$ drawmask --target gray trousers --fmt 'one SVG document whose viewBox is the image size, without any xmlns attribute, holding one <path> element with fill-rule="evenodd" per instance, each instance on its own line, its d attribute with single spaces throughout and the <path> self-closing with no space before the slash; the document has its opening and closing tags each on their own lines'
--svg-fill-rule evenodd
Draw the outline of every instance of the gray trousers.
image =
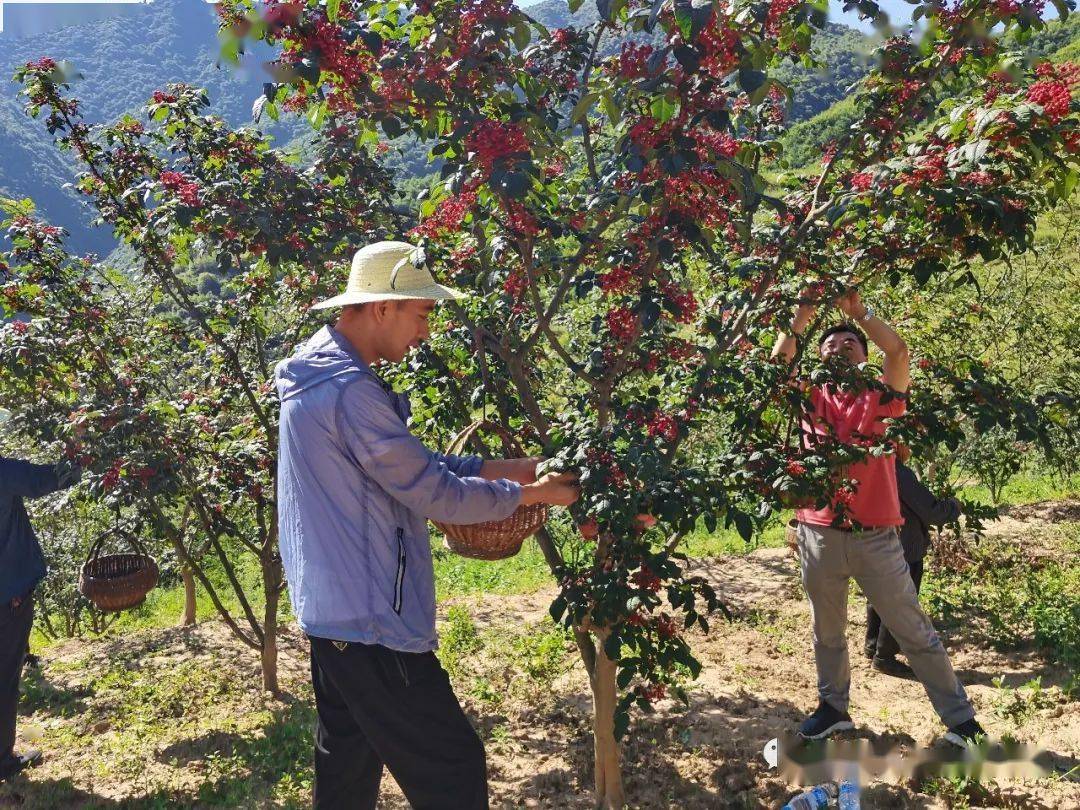
<svg viewBox="0 0 1080 810">
<path fill-rule="evenodd" d="M 920 606 L 896 529 L 890 528 L 854 532 L 800 523 L 797 532 L 803 584 L 810 602 L 819 693 L 820 699 L 846 713 L 849 704 L 850 670 L 846 637 L 848 582 L 853 577 L 907 658 L 912 669 L 924 687 L 936 712 L 948 728 L 974 718 L 975 712 L 930 621 Z"/>
</svg>

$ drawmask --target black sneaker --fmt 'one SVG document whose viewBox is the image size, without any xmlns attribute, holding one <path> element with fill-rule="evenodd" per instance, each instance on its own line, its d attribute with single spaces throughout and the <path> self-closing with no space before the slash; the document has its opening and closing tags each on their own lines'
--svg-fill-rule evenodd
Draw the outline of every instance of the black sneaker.
<svg viewBox="0 0 1080 810">
<path fill-rule="evenodd" d="M 877 651 L 876 642 L 866 642 L 863 647 L 863 651 L 866 658 L 871 659 L 875 658 Z"/>
<path fill-rule="evenodd" d="M 40 657 L 34 654 L 27 652 L 24 658 L 24 668 L 37 668 L 40 664 Z"/>
<path fill-rule="evenodd" d="M 21 755 L 12 753 L 8 758 L 0 762 L 0 783 L 9 780 L 23 771 L 40 763 L 42 756 L 42 752 L 37 750 L 30 750 Z"/>
<path fill-rule="evenodd" d="M 976 720 L 973 718 L 948 729 L 944 736 L 945 740 L 961 748 L 966 748 L 977 744 L 986 737 L 986 732 Z"/>
<path fill-rule="evenodd" d="M 895 657 L 883 658 L 875 656 L 871 663 L 871 668 L 878 672 L 894 677 L 911 680 L 915 680 L 916 676 L 912 669 L 906 664 L 896 659 Z"/>
<path fill-rule="evenodd" d="M 799 735 L 806 739 L 816 740 L 825 738 L 836 732 L 855 728 L 848 713 L 839 711 L 826 702 L 822 700 L 813 714 L 800 726 Z"/>
</svg>

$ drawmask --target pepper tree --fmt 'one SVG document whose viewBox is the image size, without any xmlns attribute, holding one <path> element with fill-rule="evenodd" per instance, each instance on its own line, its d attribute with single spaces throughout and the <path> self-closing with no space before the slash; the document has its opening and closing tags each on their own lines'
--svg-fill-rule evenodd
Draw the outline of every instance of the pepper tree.
<svg viewBox="0 0 1080 810">
<path fill-rule="evenodd" d="M 327 132 L 314 165 L 302 170 L 255 129 L 234 130 L 206 112 L 206 93 L 182 84 L 157 91 L 144 109 L 146 123 L 129 115 L 110 125 L 89 126 L 81 116 L 78 100 L 67 95 L 72 72 L 49 57 L 18 70 L 31 116 L 45 115 L 45 123 L 61 147 L 73 151 L 83 169 L 75 185 L 124 244 L 130 257 L 126 267 L 66 252 L 62 230 L 35 219 L 31 201 L 4 201 L 2 210 L 12 250 L 0 256 L 0 301 L 7 316 L 19 315 L 0 332 L 0 400 L 12 413 L 12 427 L 36 445 L 58 446 L 87 471 L 77 496 L 115 512 L 117 523 L 166 549 L 201 586 L 235 636 L 260 654 L 264 687 L 276 693 L 278 610 L 284 584 L 277 543 L 276 486 L 277 398 L 272 385 L 273 365 L 306 327 L 307 304 L 327 292 L 325 278 L 339 273 L 355 244 L 379 237 L 390 208 L 377 191 L 381 171 L 336 134 Z M 221 295 L 202 292 L 192 266 L 211 267 L 220 281 Z"/>
</svg>

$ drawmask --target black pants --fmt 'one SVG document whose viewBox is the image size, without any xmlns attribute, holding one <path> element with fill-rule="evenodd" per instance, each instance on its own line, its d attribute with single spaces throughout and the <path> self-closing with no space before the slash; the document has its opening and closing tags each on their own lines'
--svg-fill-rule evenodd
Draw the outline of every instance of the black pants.
<svg viewBox="0 0 1080 810">
<path fill-rule="evenodd" d="M 877 657 L 885 659 L 894 658 L 900 649 L 898 644 L 881 621 L 879 616 L 868 602 L 867 607 L 867 617 L 866 646 L 868 650 L 874 650 Z M 910 574 L 915 586 L 916 592 L 920 591 L 924 567 L 923 560 L 908 563 Z"/>
<path fill-rule="evenodd" d="M 0 763 L 12 756 L 16 735 L 17 710 L 19 697 L 19 683 L 33 621 L 33 601 L 28 595 L 16 609 L 9 602 L 0 606 Z"/>
<path fill-rule="evenodd" d="M 446 674 L 434 653 L 400 653 L 381 646 L 351 643 L 341 649 L 332 641 L 311 637 L 311 665 L 318 720 L 315 756 L 314 807 L 318 810 L 375 810 L 384 763 L 396 780 L 412 807 L 418 810 L 484 810 L 488 809 L 486 761 L 482 742 L 462 710 Z"/>
</svg>

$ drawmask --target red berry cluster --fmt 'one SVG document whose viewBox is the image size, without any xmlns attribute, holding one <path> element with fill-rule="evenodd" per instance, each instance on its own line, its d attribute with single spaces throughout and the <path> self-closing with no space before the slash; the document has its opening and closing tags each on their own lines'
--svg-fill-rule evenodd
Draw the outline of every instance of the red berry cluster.
<svg viewBox="0 0 1080 810">
<path fill-rule="evenodd" d="M 631 579 L 632 583 L 643 590 L 655 593 L 659 591 L 661 587 L 661 579 L 646 566 L 643 565 L 640 569 L 632 574 Z"/>
<path fill-rule="evenodd" d="M 654 702 L 664 698 L 667 693 L 666 686 L 663 684 L 650 684 L 647 686 L 639 687 L 639 693 L 641 697 L 650 702 Z"/>
<path fill-rule="evenodd" d="M 198 184 L 190 180 L 183 173 L 172 171 L 162 171 L 159 178 L 163 187 L 176 193 L 182 203 L 194 208 L 200 204 L 199 189 Z"/>
<path fill-rule="evenodd" d="M 862 192 L 867 191 L 873 186 L 873 175 L 864 172 L 860 172 L 853 175 L 848 183 L 853 190 Z"/>
<path fill-rule="evenodd" d="M 703 55 L 699 68 L 701 72 L 719 79 L 726 77 L 741 59 L 739 34 L 729 25 L 728 17 L 714 14 L 712 20 L 700 33 L 695 44 Z"/>
<path fill-rule="evenodd" d="M 778 35 L 784 18 L 792 9 L 802 5 L 802 0 L 771 0 L 766 20 L 766 30 L 769 35 L 774 37 Z"/>
<path fill-rule="evenodd" d="M 1071 102 L 1071 94 L 1068 86 L 1065 82 L 1054 79 L 1043 79 L 1032 85 L 1027 92 L 1027 100 L 1042 107 L 1046 116 L 1052 123 L 1056 124 L 1069 114 Z"/>
<path fill-rule="evenodd" d="M 474 154 L 474 159 L 486 173 L 491 171 L 493 163 L 500 158 L 508 158 L 516 153 L 529 153 L 529 144 L 525 133 L 519 125 L 484 119 L 475 125 L 465 139 L 465 147 Z"/>
<path fill-rule="evenodd" d="M 510 231 L 520 236 L 531 237 L 536 235 L 539 231 L 539 226 L 537 220 L 525 207 L 522 203 L 515 201 L 502 202 L 507 214 L 507 224 Z"/>
<path fill-rule="evenodd" d="M 652 45 L 627 42 L 623 46 L 617 60 L 610 63 L 608 68 L 609 72 L 629 81 L 648 76 L 647 61 L 654 51 Z"/>
<path fill-rule="evenodd" d="M 434 239 L 443 234 L 459 232 L 465 219 L 477 202 L 477 193 L 471 189 L 466 189 L 456 195 L 443 200 L 426 220 L 408 233 L 413 236 L 421 236 Z"/>
<path fill-rule="evenodd" d="M 341 36 L 339 26 L 326 20 L 320 20 L 315 23 L 314 31 L 304 38 L 302 42 L 303 49 L 308 52 L 317 52 L 320 56 L 320 69 L 336 75 L 349 86 L 358 84 L 374 67 L 375 63 L 371 53 L 357 49 L 363 46 L 363 40 L 358 37 L 351 46 Z"/>
<path fill-rule="evenodd" d="M 804 475 L 806 472 L 806 466 L 797 460 L 789 460 L 786 466 L 787 473 L 793 477 L 798 477 Z"/>
<path fill-rule="evenodd" d="M 44 72 L 51 72 L 56 68 L 57 64 L 55 60 L 49 57 L 43 57 L 37 60 L 27 62 L 25 66 L 28 70 Z"/>
<path fill-rule="evenodd" d="M 637 333 L 639 325 L 639 320 L 636 314 L 628 308 L 620 306 L 610 309 L 606 315 L 606 324 L 613 337 L 620 343 L 627 343 L 633 339 Z"/>
<path fill-rule="evenodd" d="M 676 419 L 672 416 L 657 411 L 651 418 L 646 427 L 649 437 L 660 437 L 670 442 L 675 440 L 678 436 L 678 424 Z"/>
<path fill-rule="evenodd" d="M 969 172 L 961 178 L 961 182 L 966 185 L 978 187 L 985 187 L 993 185 L 996 182 L 994 176 L 988 172 L 984 171 Z"/>
<path fill-rule="evenodd" d="M 696 298 L 693 292 L 688 290 L 681 290 L 673 285 L 669 285 L 663 290 L 678 312 L 674 319 L 680 323 L 692 323 L 697 313 L 699 306 Z"/>
<path fill-rule="evenodd" d="M 173 94 L 158 90 L 153 93 L 153 102 L 158 104 L 167 103 L 173 103 L 177 101 L 177 97 Z"/>
<path fill-rule="evenodd" d="M 626 265 L 619 265 L 597 277 L 597 282 L 604 293 L 627 293 L 632 291 L 640 284 L 632 268 Z"/>
</svg>

